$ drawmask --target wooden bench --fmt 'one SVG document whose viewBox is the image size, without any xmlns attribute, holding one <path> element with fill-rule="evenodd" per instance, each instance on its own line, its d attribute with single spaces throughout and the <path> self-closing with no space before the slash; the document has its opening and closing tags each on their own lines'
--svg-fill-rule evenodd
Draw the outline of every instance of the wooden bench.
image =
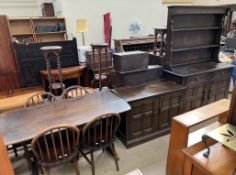
<svg viewBox="0 0 236 175">
<path fill-rule="evenodd" d="M 182 150 L 192 145 L 200 143 L 202 135 L 220 126 L 226 122 L 228 116 L 228 112 L 230 107 L 230 100 L 225 99 L 218 101 L 183 114 L 173 118 L 172 123 L 170 140 L 168 154 L 166 170 L 167 175 L 184 175 L 184 162 L 185 156 Z M 217 121 L 207 126 L 195 131 L 191 133 L 191 129 L 213 119 L 219 117 Z"/>
</svg>

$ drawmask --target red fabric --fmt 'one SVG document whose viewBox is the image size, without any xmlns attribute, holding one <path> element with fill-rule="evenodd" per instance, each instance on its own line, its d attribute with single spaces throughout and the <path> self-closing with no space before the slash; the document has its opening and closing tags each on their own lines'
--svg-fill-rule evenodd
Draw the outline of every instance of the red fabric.
<svg viewBox="0 0 236 175">
<path fill-rule="evenodd" d="M 110 44 L 111 38 L 111 26 L 110 13 L 106 13 L 105 15 L 104 13 L 104 30 L 105 42 L 107 43 L 109 48 L 110 48 L 110 46 L 111 42 Z"/>
</svg>

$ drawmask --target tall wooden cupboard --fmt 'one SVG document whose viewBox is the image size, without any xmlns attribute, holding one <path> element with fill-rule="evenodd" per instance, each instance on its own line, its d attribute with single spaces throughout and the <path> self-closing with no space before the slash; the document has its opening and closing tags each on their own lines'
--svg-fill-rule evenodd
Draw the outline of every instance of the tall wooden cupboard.
<svg viewBox="0 0 236 175">
<path fill-rule="evenodd" d="M 0 91 L 10 91 L 11 89 L 15 89 L 20 87 L 19 82 L 17 70 L 15 61 L 14 56 L 13 48 L 12 45 L 11 36 L 9 28 L 9 24 L 7 16 L 0 15 Z"/>
</svg>

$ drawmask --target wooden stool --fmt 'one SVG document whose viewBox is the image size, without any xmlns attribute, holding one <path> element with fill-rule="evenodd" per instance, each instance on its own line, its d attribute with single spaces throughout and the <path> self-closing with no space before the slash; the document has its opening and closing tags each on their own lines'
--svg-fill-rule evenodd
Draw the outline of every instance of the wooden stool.
<svg viewBox="0 0 236 175">
<path fill-rule="evenodd" d="M 108 44 L 106 43 L 102 43 L 100 44 L 91 44 L 93 57 L 94 61 L 95 59 L 95 50 L 97 50 L 99 57 L 99 73 L 94 75 L 94 81 L 98 81 L 99 87 L 100 92 L 102 88 L 102 80 L 107 79 L 108 69 L 107 71 L 108 66 L 108 62 L 107 59 L 108 61 L 107 54 L 108 50 L 107 49 Z M 102 53 L 103 49 L 105 52 L 105 60 L 106 60 L 105 62 L 106 66 L 105 73 L 102 73 Z"/>
<path fill-rule="evenodd" d="M 60 54 L 62 47 L 60 46 L 44 46 L 46 47 L 42 47 L 39 49 L 43 52 L 45 60 L 46 60 L 46 65 L 48 73 L 49 90 L 52 94 L 53 89 L 54 90 L 56 95 L 58 95 L 58 94 L 57 90 L 60 89 L 63 91 L 65 88 L 64 84 L 63 83 L 62 72 L 61 67 Z M 58 75 L 59 79 L 59 83 L 57 83 L 54 81 L 52 81 L 51 74 L 51 67 L 49 53 L 53 53 L 56 57 L 57 65 L 57 69 L 59 73 Z"/>
</svg>

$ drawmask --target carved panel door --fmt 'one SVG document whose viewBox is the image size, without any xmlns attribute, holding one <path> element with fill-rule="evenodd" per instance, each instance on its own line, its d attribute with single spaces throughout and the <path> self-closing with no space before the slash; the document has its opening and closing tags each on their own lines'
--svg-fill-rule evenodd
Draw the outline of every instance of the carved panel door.
<svg viewBox="0 0 236 175">
<path fill-rule="evenodd" d="M 180 114 L 181 93 L 178 93 L 174 94 L 167 95 L 160 97 L 159 103 L 159 107 L 158 124 L 158 130 L 160 130 L 168 128 L 171 126 L 171 121 L 173 117 L 179 114 Z"/>
<path fill-rule="evenodd" d="M 155 110 L 156 102 L 155 98 L 151 98 L 143 100 L 142 100 L 135 102 L 133 102 L 130 104 L 132 109 L 129 116 L 128 115 L 130 122 L 130 132 L 129 134 L 131 138 L 135 138 L 146 135 L 152 133 L 155 129 L 156 114 Z"/>
</svg>

